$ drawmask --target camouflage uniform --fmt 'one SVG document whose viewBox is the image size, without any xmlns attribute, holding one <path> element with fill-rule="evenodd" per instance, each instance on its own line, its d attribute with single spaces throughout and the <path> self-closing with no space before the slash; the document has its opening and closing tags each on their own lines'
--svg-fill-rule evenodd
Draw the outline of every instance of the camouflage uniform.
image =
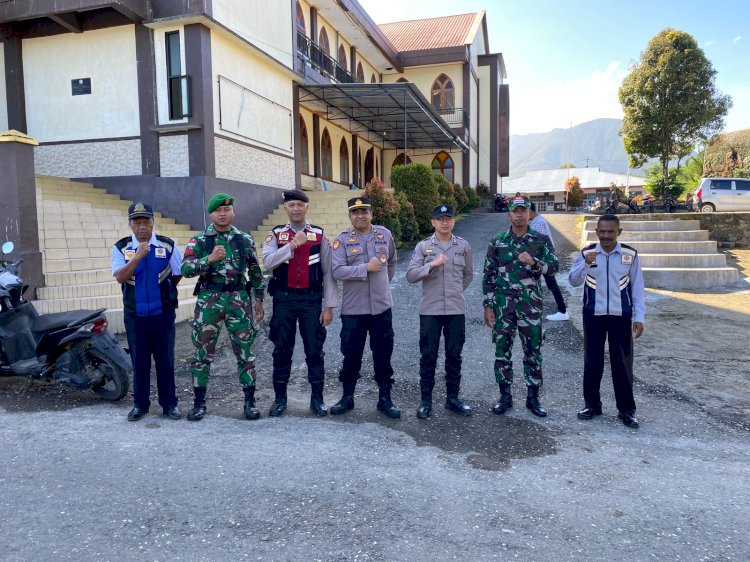
<svg viewBox="0 0 750 562">
<path fill-rule="evenodd" d="M 246 283 L 245 269 L 256 298 L 262 300 L 265 287 L 257 256 L 255 244 L 252 237 L 232 226 L 228 232 L 217 232 L 212 224 L 204 231 L 196 235 L 187 245 L 181 270 L 184 277 L 201 276 L 202 285 L 197 297 L 193 325 L 192 338 L 196 351 L 191 367 L 194 387 L 207 387 L 210 368 L 223 321 L 226 325 L 233 350 L 237 359 L 240 383 L 244 389 L 255 384 L 254 354 L 250 349 L 258 331 L 253 323 L 252 300 L 245 288 Z M 210 236 L 214 238 L 214 245 L 222 245 L 226 251 L 225 260 L 208 264 L 207 240 Z M 245 257 L 240 257 L 240 251 L 244 251 Z"/>
<path fill-rule="evenodd" d="M 517 327 L 524 351 L 524 373 L 527 386 L 537 387 L 542 385 L 542 359 L 541 355 L 542 333 L 542 295 L 540 281 L 542 274 L 552 275 L 558 271 L 558 264 L 548 237 L 531 229 L 522 236 L 514 235 L 510 229 L 493 237 L 488 248 L 484 266 L 483 288 L 484 306 L 493 308 L 496 320 L 493 330 L 493 341 L 496 345 L 496 356 L 494 367 L 496 379 L 499 384 L 511 384 L 513 379 L 511 353 Z M 542 264 L 541 270 L 535 271 L 518 260 L 518 255 L 526 251 Z"/>
</svg>

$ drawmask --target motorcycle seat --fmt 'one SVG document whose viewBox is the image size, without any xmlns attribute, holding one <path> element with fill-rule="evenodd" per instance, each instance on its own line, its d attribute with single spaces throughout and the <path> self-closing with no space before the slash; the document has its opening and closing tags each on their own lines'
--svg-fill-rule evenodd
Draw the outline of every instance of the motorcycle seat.
<svg viewBox="0 0 750 562">
<path fill-rule="evenodd" d="M 31 327 L 32 331 L 38 333 L 47 332 L 66 327 L 70 325 L 80 324 L 97 316 L 104 312 L 107 309 L 100 309 L 98 310 L 82 310 L 57 313 L 44 314 L 35 318 Z"/>
</svg>

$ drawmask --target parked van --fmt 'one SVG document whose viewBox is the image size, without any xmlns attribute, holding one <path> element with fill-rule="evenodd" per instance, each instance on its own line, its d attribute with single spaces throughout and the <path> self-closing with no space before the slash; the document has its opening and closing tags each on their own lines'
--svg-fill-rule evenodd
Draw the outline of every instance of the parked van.
<svg viewBox="0 0 750 562">
<path fill-rule="evenodd" d="M 694 208 L 706 213 L 717 211 L 750 211 L 750 179 L 738 178 L 704 178 L 700 182 L 693 198 Z"/>
</svg>

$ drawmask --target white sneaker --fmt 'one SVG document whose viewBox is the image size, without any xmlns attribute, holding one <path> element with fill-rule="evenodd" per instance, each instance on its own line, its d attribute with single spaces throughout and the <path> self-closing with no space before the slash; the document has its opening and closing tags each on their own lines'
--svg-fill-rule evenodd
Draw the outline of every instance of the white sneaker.
<svg viewBox="0 0 750 562">
<path fill-rule="evenodd" d="M 569 320 L 569 315 L 566 313 L 558 312 L 547 316 L 546 319 L 552 321 L 562 321 Z"/>
</svg>

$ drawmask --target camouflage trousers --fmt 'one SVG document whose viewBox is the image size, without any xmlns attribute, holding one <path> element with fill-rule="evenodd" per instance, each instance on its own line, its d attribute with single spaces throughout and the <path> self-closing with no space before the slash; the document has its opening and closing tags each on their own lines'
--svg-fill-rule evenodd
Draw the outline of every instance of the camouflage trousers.
<svg viewBox="0 0 750 562">
<path fill-rule="evenodd" d="M 543 338 L 542 327 L 542 301 L 541 296 L 527 293 L 516 296 L 500 295 L 496 293 L 496 305 L 494 309 L 496 320 L 493 330 L 493 341 L 496 346 L 494 369 L 496 379 L 499 384 L 512 383 L 513 375 L 512 349 L 516 331 L 518 331 L 521 341 L 524 354 L 524 375 L 527 386 L 541 386 L 543 381 L 542 374 L 542 362 L 541 347 Z"/>
<path fill-rule="evenodd" d="M 210 365 L 213 358 L 223 322 L 226 326 L 233 351 L 237 360 L 239 380 L 242 387 L 253 386 L 256 376 L 254 365 L 255 355 L 250 349 L 258 332 L 253 323 L 253 314 L 252 301 L 246 291 L 226 293 L 204 290 L 199 293 L 196 304 L 193 323 L 192 340 L 196 350 L 191 366 L 194 387 L 206 387 L 209 379 Z"/>
</svg>

